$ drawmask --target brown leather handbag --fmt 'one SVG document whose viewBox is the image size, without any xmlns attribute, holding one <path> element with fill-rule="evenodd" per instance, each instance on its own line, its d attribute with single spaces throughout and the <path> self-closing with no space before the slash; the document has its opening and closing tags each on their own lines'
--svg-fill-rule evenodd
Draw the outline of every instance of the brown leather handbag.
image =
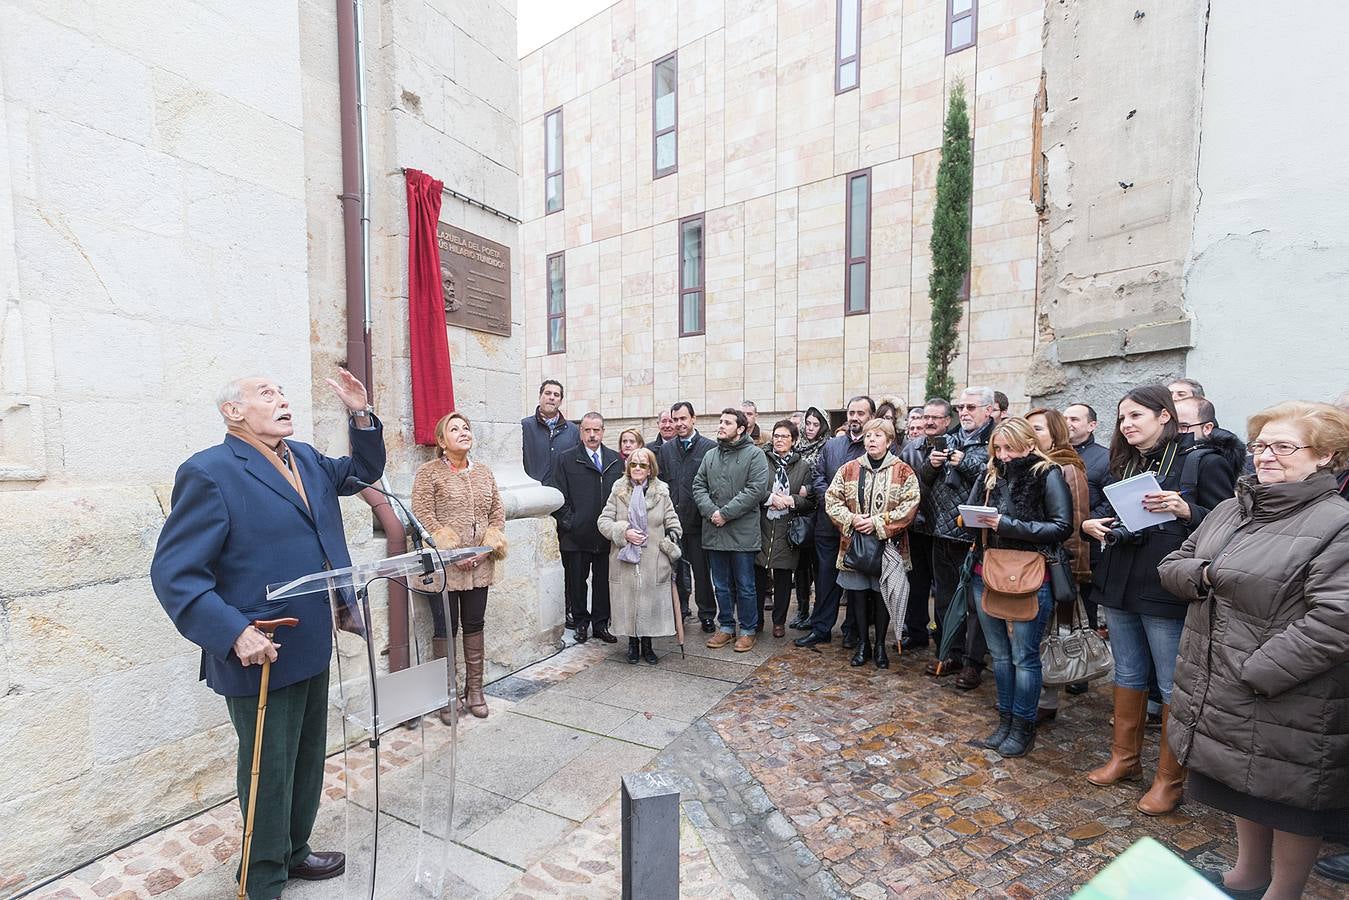
<svg viewBox="0 0 1349 900">
<path fill-rule="evenodd" d="M 983 551 L 982 568 L 983 592 L 982 609 L 991 617 L 1008 621 L 1033 621 L 1039 614 L 1038 594 L 1045 581 L 1046 569 L 1045 557 L 1037 551 L 1017 550 L 1002 548 L 988 548 Z M 987 505 L 991 491 L 985 497 Z M 987 541 L 981 533 L 981 542 Z"/>
</svg>

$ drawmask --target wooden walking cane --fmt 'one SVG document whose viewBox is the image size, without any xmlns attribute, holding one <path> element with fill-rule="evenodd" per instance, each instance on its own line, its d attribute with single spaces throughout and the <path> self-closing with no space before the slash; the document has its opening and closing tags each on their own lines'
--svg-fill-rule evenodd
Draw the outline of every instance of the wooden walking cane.
<svg viewBox="0 0 1349 900">
<path fill-rule="evenodd" d="M 236 900 L 245 900 L 253 827 L 256 808 L 260 761 L 269 683 L 271 660 L 264 657 L 261 676 L 254 742 L 248 803 L 242 846 L 242 857 L 238 891 Z M 299 623 L 298 618 L 289 617 L 270 620 L 256 620 L 251 624 L 271 642 L 278 627 L 296 627 Z"/>
</svg>

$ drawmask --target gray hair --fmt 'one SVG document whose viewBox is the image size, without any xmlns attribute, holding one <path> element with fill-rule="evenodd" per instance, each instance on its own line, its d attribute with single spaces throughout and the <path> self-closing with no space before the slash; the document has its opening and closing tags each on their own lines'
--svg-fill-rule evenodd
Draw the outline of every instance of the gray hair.
<svg viewBox="0 0 1349 900">
<path fill-rule="evenodd" d="M 747 399 L 742 401 L 742 409 L 747 408 L 756 412 L 757 414 L 757 406 L 755 402 Z"/>
<path fill-rule="evenodd" d="M 965 388 L 961 393 L 961 396 L 970 395 L 978 395 L 981 406 L 994 406 L 996 402 L 995 394 L 994 390 L 988 387 L 978 386 L 973 386 Z"/>
<path fill-rule="evenodd" d="M 216 403 L 217 411 L 225 418 L 223 407 L 228 403 L 243 402 L 243 386 L 249 377 L 240 377 L 231 380 L 220 389 L 216 396 Z"/>
<path fill-rule="evenodd" d="M 598 411 L 591 411 L 584 414 L 581 419 L 581 422 L 591 419 L 598 420 L 601 426 L 604 427 L 604 418 Z"/>
</svg>

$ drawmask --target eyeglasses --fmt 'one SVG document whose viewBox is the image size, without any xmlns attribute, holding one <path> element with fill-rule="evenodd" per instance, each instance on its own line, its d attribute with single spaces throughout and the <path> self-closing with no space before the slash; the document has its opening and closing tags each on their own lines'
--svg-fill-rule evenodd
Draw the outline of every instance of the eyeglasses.
<svg viewBox="0 0 1349 900">
<path fill-rule="evenodd" d="M 1311 445 L 1296 445 L 1290 442 L 1281 442 L 1267 443 L 1260 441 L 1251 441 L 1246 446 L 1247 451 L 1254 457 L 1260 457 L 1267 448 L 1277 457 L 1287 457 L 1303 449 L 1312 449 Z"/>
<path fill-rule="evenodd" d="M 953 408 L 960 411 L 973 411 L 977 409 L 982 408 L 985 404 L 955 404 Z"/>
<path fill-rule="evenodd" d="M 633 462 L 629 464 L 629 468 L 634 469 L 639 468 L 644 469 L 648 469 L 650 468 L 649 464 L 642 462 Z"/>
<path fill-rule="evenodd" d="M 1178 428 L 1185 430 L 1193 428 L 1201 427 L 1208 424 L 1214 424 L 1210 421 L 1201 421 L 1203 422 L 1191 423 L 1179 423 Z"/>
</svg>

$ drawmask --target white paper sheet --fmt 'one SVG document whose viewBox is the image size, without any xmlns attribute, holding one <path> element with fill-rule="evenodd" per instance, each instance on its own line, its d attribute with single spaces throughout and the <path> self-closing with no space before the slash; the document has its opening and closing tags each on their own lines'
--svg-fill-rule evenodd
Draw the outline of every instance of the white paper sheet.
<svg viewBox="0 0 1349 900">
<path fill-rule="evenodd" d="M 1144 495 L 1162 490 L 1153 472 L 1149 471 L 1106 486 L 1103 491 L 1111 503 L 1120 522 L 1131 531 L 1136 532 L 1153 525 L 1174 521 L 1176 517 L 1169 512 L 1157 513 L 1146 510 L 1143 505 Z"/>
<path fill-rule="evenodd" d="M 993 517 L 999 513 L 995 507 L 959 505 L 958 508 L 965 528 L 984 528 L 989 526 Z"/>
</svg>

